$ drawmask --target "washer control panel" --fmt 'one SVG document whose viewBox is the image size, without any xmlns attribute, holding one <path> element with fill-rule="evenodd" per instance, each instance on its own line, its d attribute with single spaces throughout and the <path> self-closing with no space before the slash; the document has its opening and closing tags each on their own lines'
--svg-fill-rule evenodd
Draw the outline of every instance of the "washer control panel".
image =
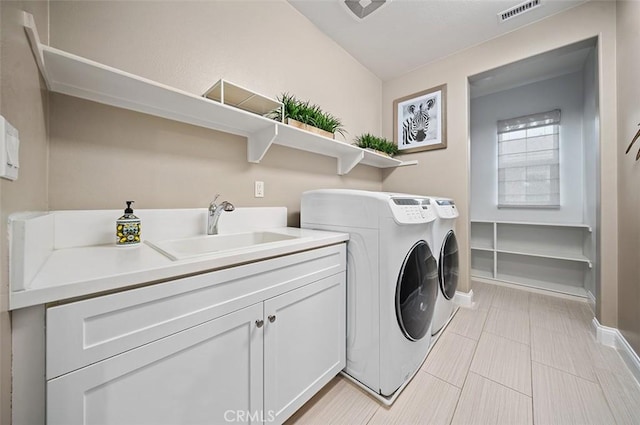
<svg viewBox="0 0 640 425">
<path fill-rule="evenodd" d="M 427 223 L 433 221 L 436 217 L 435 213 L 429 199 L 423 198 L 392 198 L 389 204 L 391 208 L 395 221 L 400 224 L 412 224 Z"/>
<path fill-rule="evenodd" d="M 456 208 L 454 201 L 450 199 L 436 199 L 435 201 L 437 213 L 440 218 L 455 218 L 459 216 L 459 214 Z"/>
</svg>

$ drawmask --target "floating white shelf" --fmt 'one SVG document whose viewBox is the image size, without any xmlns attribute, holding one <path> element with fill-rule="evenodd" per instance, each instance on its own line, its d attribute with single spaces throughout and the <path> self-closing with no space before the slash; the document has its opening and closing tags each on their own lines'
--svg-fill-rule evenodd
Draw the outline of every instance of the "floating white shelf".
<svg viewBox="0 0 640 425">
<path fill-rule="evenodd" d="M 480 220 L 472 219 L 470 223 L 484 223 L 509 224 L 520 225 L 541 226 L 556 227 L 577 228 L 581 228 L 585 229 L 590 232 L 592 231 L 591 227 L 587 224 L 579 223 L 556 223 L 534 222 L 508 221 L 484 220 Z"/>
<path fill-rule="evenodd" d="M 541 250 L 537 252 L 529 248 L 525 251 L 526 250 L 520 250 L 502 249 L 500 248 L 495 251 L 501 253 L 546 258 L 570 261 L 581 262 L 586 263 L 590 269 L 592 266 L 591 261 L 585 256 L 581 254 L 575 253 L 567 253 L 555 252 L 552 250 Z"/>
<path fill-rule="evenodd" d="M 499 272 L 495 280 L 535 288 L 540 288 L 551 291 L 575 296 L 583 298 L 587 298 L 587 292 L 584 287 L 567 285 L 531 278 L 525 278 L 521 276 L 513 276 Z"/>
<path fill-rule="evenodd" d="M 489 246 L 472 245 L 471 248 L 472 250 L 483 251 L 492 252 L 496 250 L 493 247 Z"/>
<path fill-rule="evenodd" d="M 358 163 L 379 168 L 389 168 L 417 164 L 417 160 L 405 162 L 359 148 L 355 146 L 303 131 L 258 115 L 193 94 L 42 44 L 39 39 L 33 16 L 24 12 L 24 25 L 40 71 L 50 91 L 64 94 L 105 104 L 207 128 L 244 136 L 248 138 L 248 161 L 256 163 L 261 161 L 269 148 L 274 144 L 336 158 L 338 175 L 348 174 Z"/>
<path fill-rule="evenodd" d="M 494 279 L 493 272 L 485 270 L 479 269 L 473 269 L 472 267 L 471 274 L 473 277 L 477 277 L 491 279 Z"/>
</svg>

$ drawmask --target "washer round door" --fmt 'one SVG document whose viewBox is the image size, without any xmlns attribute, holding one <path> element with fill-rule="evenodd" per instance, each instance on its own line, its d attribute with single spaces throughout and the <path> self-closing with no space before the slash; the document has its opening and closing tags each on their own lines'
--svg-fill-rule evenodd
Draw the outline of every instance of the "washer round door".
<svg viewBox="0 0 640 425">
<path fill-rule="evenodd" d="M 437 263 L 428 244 L 422 240 L 414 244 L 403 262 L 398 279 L 396 289 L 396 314 L 399 325 L 403 333 L 409 340 L 417 341 L 426 335 L 431 324 L 438 290 L 438 274 Z"/>
<path fill-rule="evenodd" d="M 458 246 L 456 237 L 454 232 L 450 230 L 445 237 L 440 255 L 440 260 L 438 266 L 438 271 L 441 291 L 447 300 L 451 300 L 454 296 L 458 285 L 459 271 Z"/>
</svg>

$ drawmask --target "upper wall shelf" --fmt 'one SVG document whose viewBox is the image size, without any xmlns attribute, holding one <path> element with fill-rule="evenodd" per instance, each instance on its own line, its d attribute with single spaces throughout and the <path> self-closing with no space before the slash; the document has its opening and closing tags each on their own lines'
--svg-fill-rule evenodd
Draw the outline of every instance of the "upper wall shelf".
<svg viewBox="0 0 640 425">
<path fill-rule="evenodd" d="M 338 141 L 314 134 L 190 93 L 44 45 L 40 42 L 33 16 L 24 12 L 24 25 L 39 68 L 49 90 L 55 92 L 194 125 L 248 137 L 248 162 L 259 163 L 270 147 L 274 144 L 337 158 L 337 174 L 342 175 L 349 173 L 358 163 L 379 168 L 389 168 L 417 164 L 417 160 L 405 162 Z"/>
</svg>

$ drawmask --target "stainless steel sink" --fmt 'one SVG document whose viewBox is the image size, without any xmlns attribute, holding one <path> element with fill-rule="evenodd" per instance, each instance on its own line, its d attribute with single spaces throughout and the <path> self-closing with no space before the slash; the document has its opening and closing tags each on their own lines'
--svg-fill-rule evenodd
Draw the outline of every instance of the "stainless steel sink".
<svg viewBox="0 0 640 425">
<path fill-rule="evenodd" d="M 155 241 L 144 241 L 149 245 L 173 260 L 180 260 L 194 257 L 217 254 L 222 254 L 228 252 L 236 252 L 240 250 L 247 249 L 260 245 L 285 241 L 299 238 L 296 236 L 264 231 L 217 235 L 206 235 L 189 238 L 154 242 Z"/>
</svg>

